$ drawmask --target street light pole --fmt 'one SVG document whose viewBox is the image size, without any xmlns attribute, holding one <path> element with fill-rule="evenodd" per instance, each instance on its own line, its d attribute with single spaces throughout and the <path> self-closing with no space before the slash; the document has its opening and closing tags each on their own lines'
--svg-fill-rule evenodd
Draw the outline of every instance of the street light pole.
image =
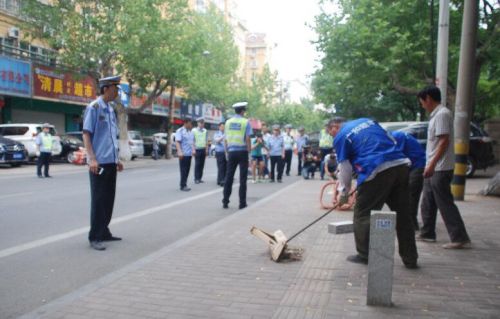
<svg viewBox="0 0 500 319">
<path fill-rule="evenodd" d="M 442 104 L 447 107 L 447 83 L 448 61 L 448 54 L 449 32 L 449 0 L 440 0 L 439 9 L 439 17 L 438 40 L 437 55 L 436 74 L 435 83 L 439 88 L 441 92 L 442 100 Z"/>
</svg>

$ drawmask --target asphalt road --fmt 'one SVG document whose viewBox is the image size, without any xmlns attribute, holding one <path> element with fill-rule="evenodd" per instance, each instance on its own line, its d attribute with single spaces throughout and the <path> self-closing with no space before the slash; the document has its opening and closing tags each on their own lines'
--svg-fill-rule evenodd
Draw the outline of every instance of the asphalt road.
<svg viewBox="0 0 500 319">
<path fill-rule="evenodd" d="M 194 164 L 191 169 L 190 184 L 192 191 L 187 193 L 179 191 L 179 177 L 177 161 L 140 159 L 125 165 L 125 171 L 119 175 L 113 220 L 110 228 L 114 235 L 123 237 L 123 241 L 110 243 L 106 251 L 101 252 L 90 249 L 87 240 L 89 220 L 89 183 L 86 168 L 65 164 L 52 165 L 51 171 L 52 179 L 39 179 L 35 177 L 35 167 L 31 165 L 15 168 L 0 167 L 0 318 L 13 318 L 33 310 L 46 303 L 126 266 L 213 223 L 234 213 L 238 204 L 237 178 L 231 199 L 230 209 L 224 210 L 221 203 L 222 195 L 221 188 L 216 185 L 216 162 L 211 157 L 206 163 L 204 178 L 207 183 L 196 185 L 192 184 Z M 248 201 L 249 205 L 273 193 L 299 177 L 284 177 L 284 184 L 248 184 Z"/>
</svg>

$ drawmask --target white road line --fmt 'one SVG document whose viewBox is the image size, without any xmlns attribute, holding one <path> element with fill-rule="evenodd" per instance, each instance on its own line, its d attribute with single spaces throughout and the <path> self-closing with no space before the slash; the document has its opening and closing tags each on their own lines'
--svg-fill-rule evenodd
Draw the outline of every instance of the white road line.
<svg viewBox="0 0 500 319">
<path fill-rule="evenodd" d="M 23 193 L 18 193 L 3 195 L 0 196 L 0 199 L 3 199 L 13 197 L 20 196 L 31 195 L 34 193 L 32 192 L 21 192 Z"/>
<path fill-rule="evenodd" d="M 88 226 L 56 235 L 50 236 L 6 249 L 0 251 L 0 259 L 9 256 L 28 250 L 66 239 L 86 233 L 90 230 Z M 142 217 L 153 214 L 172 207 L 196 200 L 218 193 L 222 193 L 222 189 L 217 189 L 194 196 L 169 203 L 154 207 L 153 207 L 124 216 L 113 219 L 111 225 L 117 224 Z M 239 184 L 234 184 L 232 188 L 239 186 Z"/>
</svg>

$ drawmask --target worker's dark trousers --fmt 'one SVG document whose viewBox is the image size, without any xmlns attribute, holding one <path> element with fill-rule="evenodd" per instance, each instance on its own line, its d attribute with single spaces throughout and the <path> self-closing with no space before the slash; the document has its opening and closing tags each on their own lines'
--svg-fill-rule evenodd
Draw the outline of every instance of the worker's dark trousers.
<svg viewBox="0 0 500 319">
<path fill-rule="evenodd" d="M 217 176 L 217 184 L 220 185 L 224 183 L 225 181 L 226 172 L 227 168 L 227 163 L 226 156 L 224 152 L 216 152 L 216 158 L 218 171 Z"/>
<path fill-rule="evenodd" d="M 184 156 L 183 159 L 179 158 L 180 174 L 180 187 L 181 189 L 185 187 L 187 187 L 187 180 L 188 178 L 191 165 L 191 156 Z"/>
<path fill-rule="evenodd" d="M 194 177 L 195 181 L 201 181 L 202 179 L 205 162 L 206 154 L 206 149 L 196 149 L 195 166 L 195 170 Z"/>
<path fill-rule="evenodd" d="M 51 157 L 51 153 L 49 152 L 40 152 L 40 154 L 37 161 L 37 175 L 40 176 L 42 175 L 42 166 L 44 166 L 44 175 L 45 177 L 49 176 L 49 164 Z"/>
<path fill-rule="evenodd" d="M 356 247 L 358 254 L 363 257 L 368 258 L 369 249 L 370 227 L 370 219 L 371 211 L 376 210 L 381 210 L 385 202 L 392 211 L 396 211 L 396 229 L 399 246 L 399 253 L 402 259 L 405 264 L 416 262 L 418 257 L 415 239 L 415 234 L 409 208 L 409 169 L 407 165 L 399 165 L 380 172 L 371 180 L 363 183 L 357 188 L 357 194 L 356 203 L 354 209 L 353 223 Z"/>
<path fill-rule="evenodd" d="M 237 166 L 239 165 L 240 184 L 239 189 L 239 202 L 240 208 L 247 205 L 246 201 L 247 183 L 249 160 L 248 151 L 233 151 L 228 153 L 228 157 L 226 177 L 224 184 L 223 198 L 222 202 L 225 204 L 229 203 L 229 199 L 231 195 L 233 182 L 234 177 Z"/>
<path fill-rule="evenodd" d="M 290 173 L 292 158 L 293 154 L 293 150 L 285 150 L 285 158 L 284 163 L 286 166 L 286 175 L 288 176 Z"/>
<path fill-rule="evenodd" d="M 302 152 L 298 152 L 298 168 L 297 175 L 301 175 L 302 173 Z"/>
<path fill-rule="evenodd" d="M 108 227 L 112 217 L 116 189 L 117 167 L 113 162 L 112 164 L 102 164 L 99 166 L 103 168 L 103 173 L 99 175 L 89 172 L 90 180 L 91 205 L 90 222 L 89 241 L 101 241 L 112 236 Z"/>
<path fill-rule="evenodd" d="M 409 180 L 409 192 L 410 196 L 409 200 L 409 204 L 411 211 L 411 215 L 415 230 L 419 230 L 418 218 L 418 214 L 419 202 L 423 187 L 423 180 L 424 180 L 423 176 L 424 168 L 415 168 L 410 171 Z"/>
<path fill-rule="evenodd" d="M 466 231 L 465 226 L 458 209 L 454 202 L 450 186 L 453 175 L 453 170 L 447 171 L 437 171 L 430 177 L 424 179 L 424 185 L 422 195 L 421 212 L 423 224 L 421 231 L 421 236 L 428 238 L 436 238 L 435 228 L 436 226 L 437 210 L 439 209 L 449 235 L 451 242 L 465 242 L 470 241 L 469 237 Z"/>
<path fill-rule="evenodd" d="M 271 167 L 270 172 L 270 179 L 275 182 L 275 168 L 277 171 L 277 179 L 280 180 L 282 179 L 284 164 L 284 160 L 283 162 L 282 156 L 270 156 L 270 163 Z"/>
<path fill-rule="evenodd" d="M 333 147 L 331 148 L 320 148 L 321 154 L 321 161 L 324 161 L 325 156 L 329 154 L 333 151 Z"/>
</svg>

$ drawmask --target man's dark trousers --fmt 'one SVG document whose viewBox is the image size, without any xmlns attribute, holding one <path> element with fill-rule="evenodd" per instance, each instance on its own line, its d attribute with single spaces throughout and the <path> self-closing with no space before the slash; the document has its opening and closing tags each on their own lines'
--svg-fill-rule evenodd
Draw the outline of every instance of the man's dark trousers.
<svg viewBox="0 0 500 319">
<path fill-rule="evenodd" d="M 284 161 L 286 165 L 286 174 L 289 175 L 290 173 L 291 165 L 293 154 L 293 150 L 285 150 L 285 159 Z"/>
<path fill-rule="evenodd" d="M 191 156 L 184 156 L 183 159 L 179 158 L 180 174 L 180 185 L 181 189 L 185 187 L 187 187 L 187 181 L 191 165 Z"/>
<path fill-rule="evenodd" d="M 246 198 L 247 187 L 248 167 L 249 166 L 248 151 L 233 151 L 228 153 L 228 157 L 226 179 L 225 177 L 223 196 L 223 203 L 228 205 L 230 196 L 231 196 L 233 181 L 236 169 L 238 165 L 240 169 L 239 173 L 240 177 L 239 196 L 239 204 L 241 208 L 247 205 Z"/>
<path fill-rule="evenodd" d="M 284 162 L 282 158 L 282 156 L 270 156 L 271 167 L 270 174 L 270 179 L 275 182 L 275 176 L 276 178 L 275 172 L 275 168 L 277 171 L 277 179 L 280 180 L 282 179 L 283 170 L 284 166 Z"/>
<path fill-rule="evenodd" d="M 354 211 L 353 223 L 356 246 L 359 255 L 368 259 L 369 246 L 370 218 L 372 210 L 381 210 L 385 202 L 392 211 L 396 211 L 396 229 L 399 246 L 399 253 L 404 263 L 407 264 L 416 263 L 418 257 L 415 239 L 415 234 L 409 208 L 409 169 L 407 165 L 399 165 L 380 172 L 371 180 L 363 183 L 357 188 L 357 196 Z"/>
<path fill-rule="evenodd" d="M 436 239 L 435 229 L 436 225 L 437 210 L 439 209 L 449 235 L 451 242 L 457 242 L 459 243 L 471 241 L 466 231 L 465 226 L 458 209 L 454 202 L 453 196 L 451 192 L 450 184 L 453 176 L 453 170 L 447 171 L 437 171 L 430 177 L 424 179 L 424 186 L 422 194 L 421 212 L 423 224 L 421 231 L 421 237 Z"/>
<path fill-rule="evenodd" d="M 225 152 L 216 152 L 216 158 L 218 171 L 217 176 L 217 184 L 220 185 L 224 183 L 225 181 L 226 172 L 227 168 L 227 162 Z"/>
<path fill-rule="evenodd" d="M 423 176 L 424 168 L 415 168 L 410 171 L 409 182 L 409 195 L 410 193 L 409 203 L 411 211 L 411 215 L 415 230 L 419 230 L 418 220 L 417 215 L 418 217 L 418 212 L 420 196 L 422 192 L 423 186 L 423 180 L 424 180 Z"/>
<path fill-rule="evenodd" d="M 301 175 L 302 173 L 302 152 L 298 152 L 298 173 L 296 174 Z"/>
<path fill-rule="evenodd" d="M 51 157 L 51 153 L 49 152 L 40 152 L 40 154 L 37 161 L 37 175 L 40 176 L 42 175 L 42 171 L 41 170 L 42 166 L 44 166 L 44 175 L 45 177 L 49 176 L 49 164 Z"/>
<path fill-rule="evenodd" d="M 112 217 L 116 189 L 117 167 L 113 162 L 112 164 L 101 164 L 103 171 L 101 175 L 94 174 L 89 172 L 90 177 L 91 199 L 91 218 L 89 236 L 89 241 L 101 241 L 112 236 L 108 227 Z"/>
<path fill-rule="evenodd" d="M 202 179 L 205 162 L 206 154 L 206 149 L 202 148 L 204 149 L 196 149 L 195 166 L 195 181 L 201 181 Z"/>
<path fill-rule="evenodd" d="M 333 147 L 331 148 L 320 148 L 321 156 L 321 161 L 324 161 L 325 156 L 332 153 L 333 149 Z"/>
</svg>

